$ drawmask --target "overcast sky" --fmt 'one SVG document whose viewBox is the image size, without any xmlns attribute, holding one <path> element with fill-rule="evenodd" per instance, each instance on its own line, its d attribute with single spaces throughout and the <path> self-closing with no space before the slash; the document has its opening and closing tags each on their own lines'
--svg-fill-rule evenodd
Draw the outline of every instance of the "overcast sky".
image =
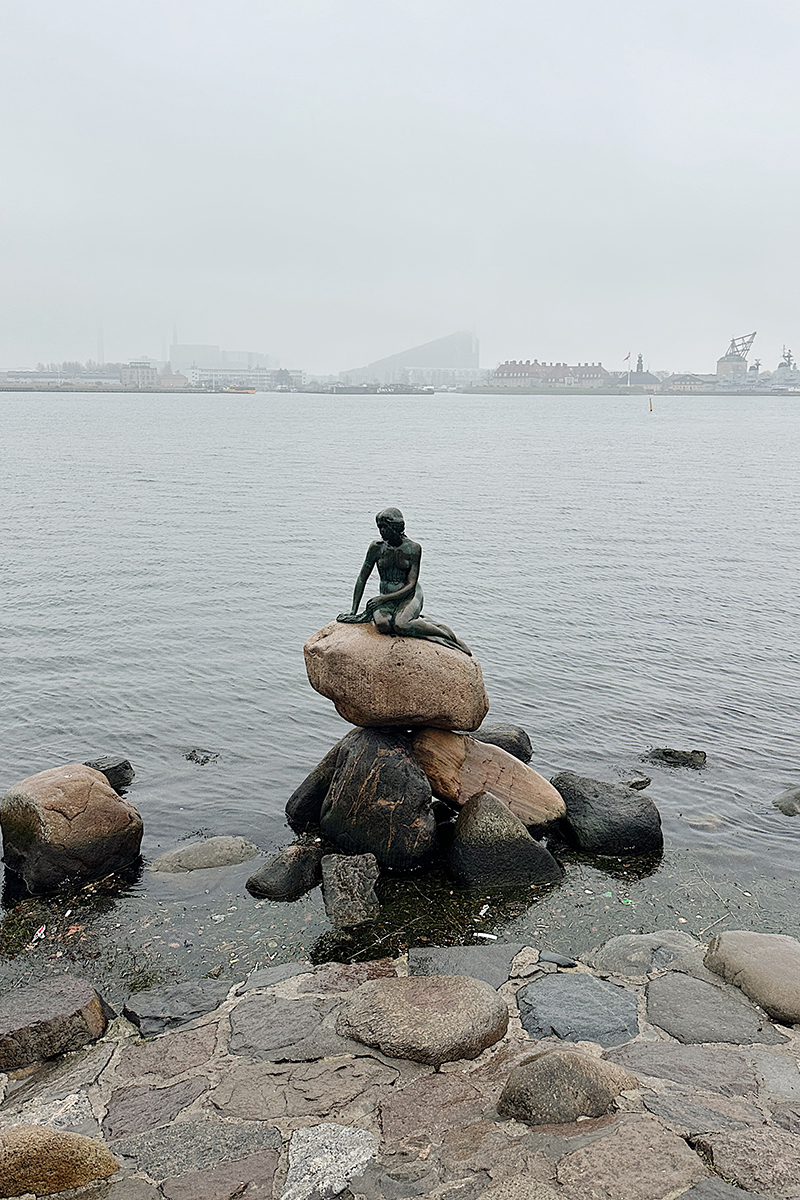
<svg viewBox="0 0 800 1200">
<path fill-rule="evenodd" d="M 96 356 L 98 321 L 103 321 L 106 360 L 161 354 L 177 320 L 179 340 L 273 353 L 287 366 L 328 373 L 348 368 L 460 329 L 472 329 L 481 340 L 482 366 L 511 358 L 602 362 L 617 370 L 629 349 L 653 368 L 711 371 L 732 336 L 758 329 L 754 351 L 773 369 L 785 342 L 800 355 L 799 258 L 800 5 L 794 0 L 68 0 L 3 0 L 0 4 L 0 366 Z"/>
</svg>

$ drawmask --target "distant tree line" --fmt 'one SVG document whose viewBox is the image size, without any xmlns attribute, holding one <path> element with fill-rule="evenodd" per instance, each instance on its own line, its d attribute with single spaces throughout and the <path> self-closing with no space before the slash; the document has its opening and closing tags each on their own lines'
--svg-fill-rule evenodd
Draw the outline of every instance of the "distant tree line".
<svg viewBox="0 0 800 1200">
<path fill-rule="evenodd" d="M 78 361 L 69 361 L 45 363 L 41 362 L 37 363 L 37 371 L 42 372 L 58 373 L 72 376 L 84 374 L 100 375 L 114 377 L 118 377 L 122 363 L 107 363 L 101 364 L 89 359 L 85 364 Z"/>
</svg>

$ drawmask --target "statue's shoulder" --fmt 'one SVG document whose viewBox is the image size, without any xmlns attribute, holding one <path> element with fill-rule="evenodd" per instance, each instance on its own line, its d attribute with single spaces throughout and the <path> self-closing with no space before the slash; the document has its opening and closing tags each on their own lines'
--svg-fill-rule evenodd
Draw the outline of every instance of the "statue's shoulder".
<svg viewBox="0 0 800 1200">
<path fill-rule="evenodd" d="M 383 539 L 379 538 L 370 543 L 367 553 L 367 557 L 374 559 L 379 555 L 384 545 Z"/>
<path fill-rule="evenodd" d="M 420 544 L 415 542 L 408 538 L 404 538 L 404 545 L 407 553 L 408 553 L 415 557 L 421 556 L 422 548 Z"/>
</svg>

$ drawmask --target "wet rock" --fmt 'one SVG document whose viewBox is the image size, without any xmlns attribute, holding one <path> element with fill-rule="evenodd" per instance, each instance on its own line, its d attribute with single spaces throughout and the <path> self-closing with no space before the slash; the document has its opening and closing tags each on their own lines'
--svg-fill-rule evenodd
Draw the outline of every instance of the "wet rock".
<svg viewBox="0 0 800 1200">
<path fill-rule="evenodd" d="M 788 1024 L 800 1024 L 800 941 L 785 935 L 759 933 L 742 930 L 729 930 L 712 938 L 703 962 L 707 967 L 738 988 L 776 1020 Z"/>
<path fill-rule="evenodd" d="M 198 1170 L 191 1170 L 179 1176 L 167 1178 L 162 1185 L 160 1194 L 167 1200 L 272 1200 L 274 1179 L 278 1158 L 277 1151 L 269 1150 L 248 1155 L 243 1158 Z"/>
<path fill-rule="evenodd" d="M 508 1009 L 503 999 L 484 981 L 461 976 L 428 976 L 372 980 L 363 984 L 344 1001 L 336 1022 L 336 1033 L 378 1048 L 389 1057 L 408 1059 L 437 1066 L 461 1058 L 471 1059 L 504 1036 L 508 1023 Z"/>
<path fill-rule="evenodd" d="M 302 833 L 319 826 L 322 806 L 333 778 L 341 741 L 331 749 L 303 781 L 291 796 L 286 806 L 286 814 L 289 824 L 297 832 Z"/>
<path fill-rule="evenodd" d="M 322 807 L 320 826 L 323 835 L 341 851 L 348 854 L 373 853 L 381 867 L 408 869 L 421 865 L 431 853 L 435 843 L 436 827 L 430 784 L 412 754 L 407 736 L 388 730 L 358 729 L 342 740 L 332 783 Z"/>
<path fill-rule="evenodd" d="M 698 942 L 688 934 L 673 930 L 664 930 L 648 934 L 634 934 L 622 935 L 612 938 L 590 956 L 591 964 L 599 973 L 630 977 L 643 976 L 654 970 L 666 969 L 699 946 Z"/>
<path fill-rule="evenodd" d="M 151 864 L 150 869 L 155 872 L 182 873 L 200 869 L 215 868 L 242 863 L 256 856 L 258 849 L 253 843 L 242 837 L 224 835 L 209 838 L 187 845 L 179 846 L 158 856 Z"/>
<path fill-rule="evenodd" d="M 524 1028 L 534 1038 L 555 1036 L 567 1041 L 594 1041 L 605 1047 L 612 1047 L 631 1040 L 639 1033 L 637 999 L 634 992 L 586 974 L 559 974 L 547 975 L 528 984 L 517 993 L 517 1003 Z"/>
<path fill-rule="evenodd" d="M 15 1197 L 30 1193 L 40 1196 L 47 1196 L 109 1178 L 119 1170 L 119 1162 L 102 1143 L 94 1139 L 71 1133 L 55 1131 L 40 1125 L 21 1125 L 0 1131 L 0 1193 L 5 1197 Z"/>
<path fill-rule="evenodd" d="M 536 772 L 509 753 L 493 744 L 480 742 L 466 735 L 428 728 L 415 733 L 413 741 L 413 753 L 430 781 L 433 792 L 438 797 L 460 807 L 482 792 L 490 792 L 501 800 L 527 826 L 544 826 L 564 815 L 565 806 L 556 789 Z"/>
<path fill-rule="evenodd" d="M 650 1022 L 684 1043 L 723 1042 L 741 1045 L 757 1043 L 776 1044 L 784 1040 L 767 1018 L 734 989 L 719 987 L 677 972 L 671 972 L 665 976 L 652 980 L 647 987 L 647 1015 Z"/>
<path fill-rule="evenodd" d="M 156 1129 L 169 1123 L 208 1089 L 208 1081 L 204 1078 L 195 1076 L 166 1087 L 125 1087 L 115 1090 L 109 1099 L 106 1117 L 103 1122 L 103 1133 L 110 1141 Z"/>
<path fill-rule="evenodd" d="M 763 1126 L 758 1128 L 709 1134 L 697 1139 L 696 1146 L 711 1158 L 716 1172 L 750 1192 L 764 1192 L 773 1200 L 794 1200 L 800 1193 L 800 1136 L 772 1126 Z"/>
<path fill-rule="evenodd" d="M 203 978 L 165 986 L 160 988 L 132 993 L 125 1002 L 123 1011 L 125 1016 L 139 1027 L 143 1036 L 150 1037 L 164 1032 L 213 1010 L 225 999 L 231 986 L 229 981 Z"/>
<path fill-rule="evenodd" d="M 352 625 L 333 621 L 309 638 L 304 647 L 307 674 L 313 688 L 333 701 L 339 714 L 354 725 L 365 727 L 399 726 L 405 728 L 420 726 L 472 730 L 478 728 L 489 707 L 480 667 L 476 659 L 456 649 L 418 638 L 404 638 L 381 634 L 372 624 Z"/>
<path fill-rule="evenodd" d="M 103 1035 L 107 1024 L 107 1012 L 100 997 L 89 982 L 71 976 L 59 976 L 7 993 L 0 1001 L 0 1070 L 8 1072 L 42 1059 L 48 1059 L 68 1051 L 76 1050 Z"/>
<path fill-rule="evenodd" d="M 378 1138 L 366 1130 L 349 1128 L 335 1123 L 322 1123 L 311 1128 L 298 1129 L 292 1135 L 289 1145 L 289 1170 L 281 1200 L 318 1200 L 322 1197 L 336 1197 L 343 1191 L 351 1177 L 363 1171 L 369 1162 L 376 1157 L 379 1146 Z"/>
<path fill-rule="evenodd" d="M 533 750 L 530 738 L 526 731 L 517 725 L 499 723 L 490 725 L 483 724 L 472 736 L 475 740 L 497 746 L 526 764 L 530 762 Z"/>
<path fill-rule="evenodd" d="M 507 887 L 559 883 L 563 876 L 563 870 L 544 845 L 533 838 L 523 823 L 500 799 L 488 792 L 483 792 L 469 800 L 461 809 L 447 856 L 448 869 L 456 880 L 472 887 Z"/>
<path fill-rule="evenodd" d="M 222 1164 L 243 1160 L 252 1154 L 281 1150 L 281 1138 L 277 1130 L 259 1120 L 248 1120 L 235 1124 L 212 1118 L 191 1117 L 160 1129 L 156 1137 L 148 1132 L 117 1140 L 114 1145 L 115 1152 L 124 1157 L 134 1159 L 136 1169 L 161 1182 L 183 1176 L 188 1172 L 214 1168 Z"/>
<path fill-rule="evenodd" d="M 310 963 L 295 963 L 277 964 L 255 970 L 237 987 L 237 994 L 241 995 L 256 988 L 269 988 L 284 980 L 303 974 L 309 973 L 313 970 Z"/>
<path fill-rule="evenodd" d="M 562 772 L 551 781 L 563 798 L 566 806 L 566 818 L 562 825 L 562 830 L 567 838 L 585 852 L 608 855 L 659 853 L 663 848 L 663 837 L 659 812 L 652 800 L 634 789 L 578 776 L 571 772 Z"/>
<path fill-rule="evenodd" d="M 322 879 L 322 859 L 326 852 L 326 847 L 320 840 L 297 842 L 281 851 L 258 870 L 246 882 L 247 891 L 256 898 L 264 898 L 276 901 L 294 901 L 318 885 Z"/>
<path fill-rule="evenodd" d="M 133 805 L 118 796 L 102 773 L 78 762 L 44 771 L 29 777 L 11 788 L 0 801 L 0 823 L 2 827 L 4 857 L 7 867 L 22 879 L 30 892 L 36 894 L 54 890 L 67 883 L 72 886 L 129 866 L 139 857 L 143 828 L 141 817 Z"/>
<path fill-rule="evenodd" d="M 638 1200 L 662 1200 L 676 1196 L 710 1173 L 699 1156 L 693 1152 L 682 1138 L 668 1131 L 653 1118 L 641 1116 L 624 1118 L 605 1136 L 561 1158 L 557 1166 L 557 1178 L 563 1189 L 565 1200 L 593 1200 L 597 1197 L 634 1197 Z"/>
<path fill-rule="evenodd" d="M 623 1090 L 637 1088 L 637 1081 L 619 1066 L 575 1051 L 557 1048 L 534 1055 L 512 1071 L 498 1102 L 498 1112 L 503 1116 L 534 1125 L 571 1123 L 582 1117 L 599 1117 L 613 1109 L 615 1099 Z"/>
<path fill-rule="evenodd" d="M 636 1075 L 666 1080 L 688 1089 L 701 1089 L 733 1097 L 756 1096 L 757 1082 L 753 1069 L 741 1052 L 719 1046 L 686 1045 L 674 1042 L 648 1042 L 636 1041 L 609 1051 L 607 1058 Z"/>
<path fill-rule="evenodd" d="M 351 928 L 375 920 L 380 912 L 380 904 L 374 890 L 379 873 L 377 861 L 373 853 L 351 856 L 328 854 L 321 859 L 323 900 L 327 914 L 335 929 Z"/>
<path fill-rule="evenodd" d="M 621 781 L 624 786 L 638 790 L 643 790 L 649 786 L 652 781 L 650 777 L 640 772 L 635 772 Z"/>
<path fill-rule="evenodd" d="M 483 980 L 496 989 L 509 980 L 512 961 L 523 947 L 521 943 L 500 943 L 489 946 L 413 947 L 408 950 L 408 962 L 409 974 L 413 976 L 446 975 L 461 975 Z"/>
<path fill-rule="evenodd" d="M 184 758 L 188 761 L 200 765 L 205 765 L 218 762 L 220 758 L 220 753 L 201 748 L 194 748 L 184 754 Z"/>
<path fill-rule="evenodd" d="M 705 751 L 695 750 L 679 750 L 671 748 L 652 748 L 643 757 L 644 761 L 651 762 L 660 766 L 679 767 L 687 767 L 693 769 L 701 769 L 705 767 L 707 757 Z"/>
<path fill-rule="evenodd" d="M 788 788 L 779 794 L 773 802 L 774 807 L 787 816 L 795 816 L 800 815 L 800 786 Z"/>
<path fill-rule="evenodd" d="M 135 772 L 129 760 L 120 756 L 103 756 L 93 760 L 86 761 L 84 765 L 102 773 L 106 778 L 109 784 L 116 792 L 120 793 L 132 783 L 135 776 Z"/>
</svg>

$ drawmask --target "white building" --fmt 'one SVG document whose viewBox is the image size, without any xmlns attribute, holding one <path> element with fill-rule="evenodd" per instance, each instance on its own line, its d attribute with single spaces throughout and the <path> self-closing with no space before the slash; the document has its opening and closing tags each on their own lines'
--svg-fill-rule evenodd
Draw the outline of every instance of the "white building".
<svg viewBox="0 0 800 1200">
<path fill-rule="evenodd" d="M 157 368 L 148 361 L 134 361 L 120 368 L 120 379 L 123 386 L 144 387 L 157 387 L 161 381 Z"/>
</svg>

